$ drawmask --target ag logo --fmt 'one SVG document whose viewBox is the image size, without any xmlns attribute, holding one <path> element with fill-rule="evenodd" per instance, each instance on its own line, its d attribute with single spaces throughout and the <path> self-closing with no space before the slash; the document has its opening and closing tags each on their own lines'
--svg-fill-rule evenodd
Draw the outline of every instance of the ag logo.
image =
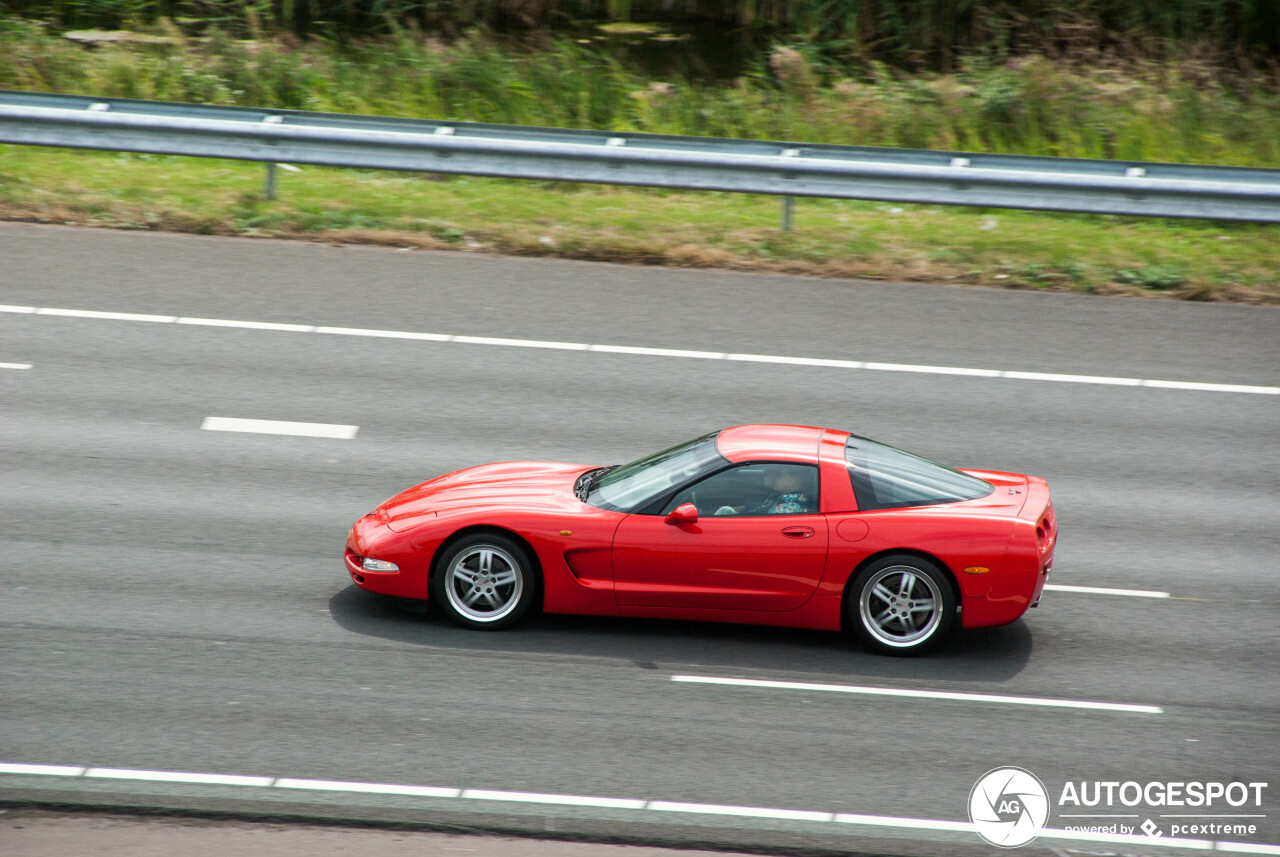
<svg viewBox="0 0 1280 857">
<path fill-rule="evenodd" d="M 990 844 L 1010 848 L 1024 845 L 1034 840 L 1046 823 L 1049 815 L 1049 802 L 1046 789 L 1037 777 L 1024 769 L 1013 767 L 992 769 L 980 778 L 971 791 L 968 804 L 970 819 L 979 835 Z"/>
</svg>

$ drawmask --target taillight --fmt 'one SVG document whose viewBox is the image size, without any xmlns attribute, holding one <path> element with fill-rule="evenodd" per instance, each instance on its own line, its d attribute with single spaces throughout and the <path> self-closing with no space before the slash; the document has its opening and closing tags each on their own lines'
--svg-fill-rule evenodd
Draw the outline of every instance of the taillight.
<svg viewBox="0 0 1280 857">
<path fill-rule="evenodd" d="M 1036 531 L 1037 545 L 1041 551 L 1045 550 L 1052 540 L 1054 533 L 1054 523 L 1052 517 L 1051 507 L 1040 520 L 1036 527 Z"/>
</svg>

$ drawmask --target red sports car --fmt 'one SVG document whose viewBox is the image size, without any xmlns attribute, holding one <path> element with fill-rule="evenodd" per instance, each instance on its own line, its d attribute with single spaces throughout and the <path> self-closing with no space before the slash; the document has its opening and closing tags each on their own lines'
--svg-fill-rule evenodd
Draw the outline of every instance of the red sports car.
<svg viewBox="0 0 1280 857">
<path fill-rule="evenodd" d="M 485 629 L 508 627 L 537 604 L 547 612 L 719 621 L 853 631 L 873 649 L 892 654 L 916 654 L 944 639 L 958 621 L 966 628 L 1011 623 L 1037 603 L 1052 562 L 1058 528 L 1044 479 L 1013 473 L 953 469 L 844 431 L 788 425 L 749 425 L 723 429 L 627 464 L 609 467 L 546 462 L 511 462 L 478 466 L 447 474 L 402 492 L 355 522 L 346 544 L 346 566 L 357 587 L 408 599 L 433 599 L 459 625 Z"/>
</svg>

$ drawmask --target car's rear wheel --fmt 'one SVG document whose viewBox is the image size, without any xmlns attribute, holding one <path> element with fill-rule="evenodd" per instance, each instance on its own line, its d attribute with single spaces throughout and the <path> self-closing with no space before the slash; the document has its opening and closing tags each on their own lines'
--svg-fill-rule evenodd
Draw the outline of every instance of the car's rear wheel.
<svg viewBox="0 0 1280 857">
<path fill-rule="evenodd" d="M 947 637 L 953 629 L 956 612 L 956 596 L 945 573 L 932 562 L 913 555 L 900 554 L 884 557 L 872 563 L 858 575 L 851 589 L 848 604 L 850 622 L 859 638 L 870 647 L 883 653 L 902 656 L 919 654 L 931 648 Z"/>
<path fill-rule="evenodd" d="M 533 563 L 525 550 L 513 540 L 499 534 L 480 533 L 463 538 L 449 547 L 441 560 L 433 581 L 434 596 L 446 614 L 457 623 L 466 627 L 494 630 L 506 627 L 517 621 L 528 611 L 535 597 L 537 581 Z"/>
</svg>

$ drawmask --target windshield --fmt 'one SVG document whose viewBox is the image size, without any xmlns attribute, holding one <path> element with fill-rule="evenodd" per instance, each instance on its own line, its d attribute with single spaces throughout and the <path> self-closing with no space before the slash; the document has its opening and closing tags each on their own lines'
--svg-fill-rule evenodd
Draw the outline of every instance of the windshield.
<svg viewBox="0 0 1280 857">
<path fill-rule="evenodd" d="M 990 483 L 901 450 L 856 436 L 851 436 L 847 442 L 845 455 L 859 510 L 864 511 L 930 505 L 976 499 L 991 494 L 995 489 Z"/>
<path fill-rule="evenodd" d="M 676 487 L 701 474 L 727 463 L 716 451 L 716 432 L 670 448 L 625 465 L 607 470 L 591 483 L 585 503 L 611 511 L 632 512 L 644 506 L 672 487 Z"/>
</svg>

